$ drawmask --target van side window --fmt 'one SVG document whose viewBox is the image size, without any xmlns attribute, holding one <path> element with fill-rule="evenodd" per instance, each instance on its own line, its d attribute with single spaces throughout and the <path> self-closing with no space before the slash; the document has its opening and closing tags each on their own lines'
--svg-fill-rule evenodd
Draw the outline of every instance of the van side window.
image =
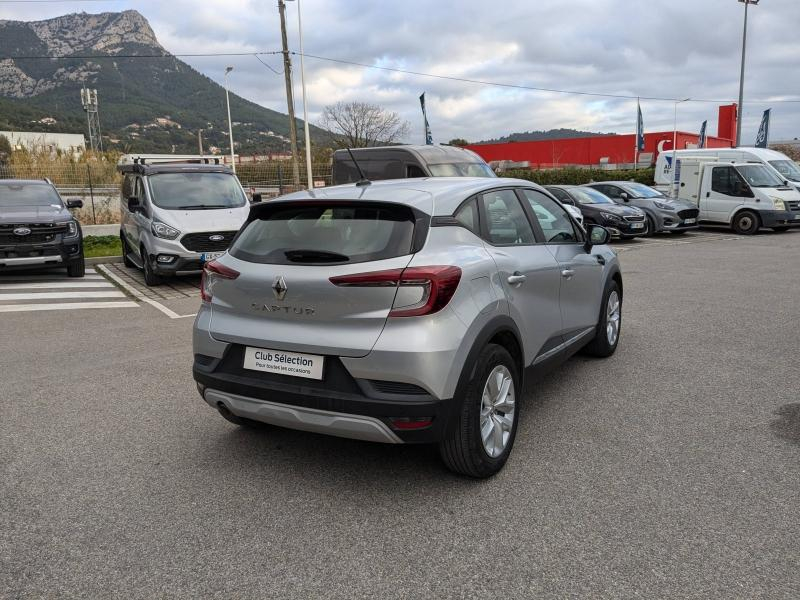
<svg viewBox="0 0 800 600">
<path fill-rule="evenodd" d="M 748 196 L 748 188 L 734 168 L 726 165 L 721 167 L 714 167 L 712 171 L 712 178 L 711 187 L 714 192 L 730 196 Z"/>
<path fill-rule="evenodd" d="M 483 213 L 486 217 L 486 223 L 484 227 L 487 241 L 497 245 L 522 245 L 535 243 L 535 237 L 530 223 L 514 191 L 507 189 L 487 192 L 481 196 Z"/>
<path fill-rule="evenodd" d="M 406 164 L 406 178 L 422 178 L 427 176 L 421 168 L 417 165 L 411 164 Z"/>
<path fill-rule="evenodd" d="M 477 200 L 476 198 L 472 198 L 458 209 L 454 215 L 454 218 L 464 227 L 479 236 L 479 225 Z"/>
</svg>

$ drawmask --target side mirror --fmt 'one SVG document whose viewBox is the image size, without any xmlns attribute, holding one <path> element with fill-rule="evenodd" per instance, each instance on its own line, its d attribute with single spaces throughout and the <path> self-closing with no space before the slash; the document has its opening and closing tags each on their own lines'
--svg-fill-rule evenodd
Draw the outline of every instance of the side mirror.
<svg viewBox="0 0 800 600">
<path fill-rule="evenodd" d="M 83 207 L 83 201 L 82 199 L 78 199 L 72 198 L 74 199 L 67 199 L 66 204 L 67 208 L 72 209 L 78 209 Z"/>
<path fill-rule="evenodd" d="M 605 245 L 610 241 L 611 237 L 610 233 L 604 226 L 593 224 L 588 226 L 585 248 L 588 253 L 590 251 L 592 246 L 599 245 Z"/>
<path fill-rule="evenodd" d="M 251 202 L 254 203 L 258 203 L 262 202 L 263 198 L 261 193 L 254 193 L 251 198 Z"/>
<path fill-rule="evenodd" d="M 619 198 L 626 202 L 629 202 L 629 196 L 627 192 L 621 192 Z"/>
<path fill-rule="evenodd" d="M 128 198 L 128 202 L 127 203 L 129 211 L 133 213 L 138 211 L 141 209 L 141 205 L 139 199 L 134 196 Z"/>
</svg>

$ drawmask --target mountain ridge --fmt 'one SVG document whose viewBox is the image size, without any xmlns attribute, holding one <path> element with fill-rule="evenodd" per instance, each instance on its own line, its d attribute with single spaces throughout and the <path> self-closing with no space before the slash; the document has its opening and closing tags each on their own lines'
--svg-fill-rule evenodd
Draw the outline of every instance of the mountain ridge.
<svg viewBox="0 0 800 600">
<path fill-rule="evenodd" d="M 227 122 L 224 88 L 168 52 L 160 43 L 145 17 L 134 9 L 120 12 L 74 13 L 40 21 L 0 21 L 0 58 L 0 89 L 0 129 L 85 133 L 85 117 L 80 102 L 80 88 L 85 86 L 98 89 L 101 126 L 104 148 L 140 152 L 197 152 L 197 131 L 202 129 L 206 148 L 228 149 Z M 260 154 L 288 151 L 289 118 L 286 114 L 264 107 L 232 93 L 230 97 L 237 153 Z M 314 143 L 329 144 L 334 134 L 311 125 Z M 297 118 L 298 130 L 302 130 L 302 121 Z"/>
</svg>

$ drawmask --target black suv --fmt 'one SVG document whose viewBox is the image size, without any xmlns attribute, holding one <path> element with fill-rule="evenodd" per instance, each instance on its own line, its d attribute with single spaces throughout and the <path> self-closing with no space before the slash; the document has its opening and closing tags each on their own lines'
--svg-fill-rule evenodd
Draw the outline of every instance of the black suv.
<svg viewBox="0 0 800 600">
<path fill-rule="evenodd" d="M 65 266 L 70 277 L 84 277 L 85 267 L 82 240 L 82 232 L 79 224 L 69 212 L 68 208 L 82 208 L 82 200 L 68 200 L 65 205 L 52 183 L 47 180 L 0 179 L 0 273 L 10 269 Z"/>
</svg>

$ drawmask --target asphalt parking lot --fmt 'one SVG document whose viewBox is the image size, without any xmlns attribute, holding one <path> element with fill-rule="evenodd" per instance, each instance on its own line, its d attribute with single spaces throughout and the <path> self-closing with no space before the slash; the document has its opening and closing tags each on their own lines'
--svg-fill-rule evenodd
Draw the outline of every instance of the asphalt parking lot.
<svg viewBox="0 0 800 600">
<path fill-rule="evenodd" d="M 445 470 L 432 447 L 378 445 L 272 428 L 245 431 L 227 423 L 198 397 L 191 377 L 191 313 L 197 297 L 153 298 L 175 317 L 125 290 L 130 305 L 107 310 L 0 311 L 0 351 L 3 357 L 0 412 L 0 596 L 11 598 L 70 597 L 152 597 L 401 598 L 504 596 L 510 598 L 570 597 L 793 598 L 800 596 L 800 382 L 798 328 L 800 289 L 800 230 L 742 238 L 722 232 L 705 232 L 619 244 L 625 284 L 622 340 L 618 352 L 608 361 L 575 357 L 553 374 L 531 383 L 522 404 L 516 446 L 506 469 L 488 481 L 463 480 Z"/>
</svg>

